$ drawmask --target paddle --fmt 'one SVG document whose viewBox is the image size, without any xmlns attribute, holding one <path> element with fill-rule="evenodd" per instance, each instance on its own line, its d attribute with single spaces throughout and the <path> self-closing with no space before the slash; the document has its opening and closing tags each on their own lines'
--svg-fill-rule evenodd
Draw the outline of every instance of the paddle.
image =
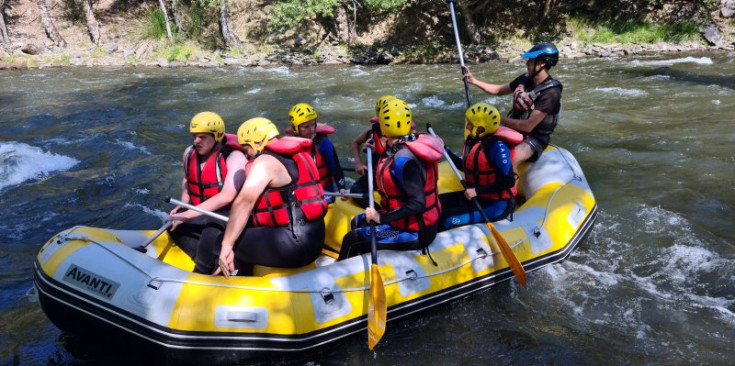
<svg viewBox="0 0 735 366">
<path fill-rule="evenodd" d="M 214 212 L 209 211 L 179 200 L 169 197 L 166 200 L 166 202 L 182 206 L 183 207 L 203 214 L 222 221 L 227 223 L 230 219 L 226 216 L 221 215 Z"/>
<path fill-rule="evenodd" d="M 229 222 L 229 217 L 209 211 L 179 200 L 169 197 L 166 200 L 166 202 L 178 205 L 185 208 L 201 213 L 204 215 L 220 220 L 226 223 Z M 225 268 L 220 262 L 220 268 L 222 272 L 226 279 L 229 279 L 229 276 L 238 274 L 238 269 L 230 273 L 227 268 Z"/>
<path fill-rule="evenodd" d="M 145 242 L 135 249 L 144 253 L 146 252 L 146 249 L 148 245 L 149 245 L 165 231 L 172 226 L 173 222 L 169 220 L 167 220 L 162 227 L 146 240 Z"/>
<path fill-rule="evenodd" d="M 368 339 L 369 349 L 372 350 L 377 344 L 385 333 L 387 314 L 387 307 L 383 282 L 377 263 L 377 249 L 375 229 L 375 223 L 370 221 L 371 241 L 371 285 L 370 296 L 368 304 Z M 372 151 L 368 147 L 367 152 L 368 182 L 368 187 L 369 207 L 374 210 Z"/>
<path fill-rule="evenodd" d="M 457 46 L 462 75 L 465 76 L 466 72 L 461 44 L 458 31 L 454 6 L 455 0 L 447 0 L 448 4 L 449 3 L 454 33 Z M 466 97 L 468 107 L 472 104 L 469 89 L 469 85 L 467 79 L 463 78 Z"/>
<path fill-rule="evenodd" d="M 526 273 L 521 264 L 508 244 L 486 215 L 476 198 L 471 199 L 482 216 L 488 228 L 498 244 L 503 255 L 507 260 L 512 271 L 520 283 L 524 286 L 526 285 Z M 457 46 L 462 75 L 464 76 L 466 73 L 461 44 L 458 31 L 454 6 L 455 0 L 446 0 L 449 4 L 455 38 Z M 447 161 L 460 181 L 465 190 L 467 189 L 466 183 L 449 156 L 449 150 L 445 144 L 444 156 Z M 472 105 L 467 79 L 463 77 L 466 99 L 468 108 Z M 434 136 L 436 136 L 429 122 L 426 129 Z"/>
<path fill-rule="evenodd" d="M 349 193 L 349 192 L 344 194 L 345 197 L 354 198 L 362 198 L 366 195 L 358 193 Z M 334 192 L 326 191 L 325 190 L 324 195 L 327 196 L 342 197 L 343 195 L 338 192 Z"/>
<path fill-rule="evenodd" d="M 526 286 L 526 274 L 524 268 L 515 255 L 512 249 L 507 242 L 497 230 L 485 213 L 476 198 L 473 198 L 472 201 L 479 212 L 482 216 L 487 226 L 498 245 L 503 255 L 506 259 L 512 272 L 522 286 Z M 468 188 L 466 183 L 455 165 L 449 156 L 448 147 L 445 146 L 443 153 L 445 158 L 449 164 L 465 190 Z M 427 129 L 433 136 L 437 136 L 430 123 L 427 123 Z"/>
</svg>

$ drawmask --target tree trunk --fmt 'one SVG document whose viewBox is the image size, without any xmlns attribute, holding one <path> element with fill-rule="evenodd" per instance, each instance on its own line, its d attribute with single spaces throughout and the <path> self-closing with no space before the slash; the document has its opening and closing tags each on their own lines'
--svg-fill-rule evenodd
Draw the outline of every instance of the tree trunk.
<svg viewBox="0 0 735 366">
<path fill-rule="evenodd" d="M 181 15 L 178 4 L 178 0 L 172 0 L 172 13 L 176 27 L 177 33 L 181 33 L 182 31 Z"/>
<path fill-rule="evenodd" d="M 0 0 L 0 43 L 5 44 L 10 44 L 10 39 L 8 29 L 4 19 L 4 12 L 5 0 Z"/>
<path fill-rule="evenodd" d="M 220 19 L 220 28 L 226 48 L 230 48 L 240 44 L 240 41 L 235 34 L 231 31 L 229 23 L 228 6 L 228 0 L 221 0 Z"/>
<path fill-rule="evenodd" d="M 43 27 L 46 34 L 54 43 L 58 47 L 66 47 L 67 43 L 57 30 L 51 17 L 48 11 L 45 0 L 36 0 L 37 5 L 39 9 L 40 14 Z"/>
<path fill-rule="evenodd" d="M 555 4 L 555 0 L 545 0 L 543 16 L 542 14 L 542 20 L 546 20 L 549 18 L 550 14 L 553 9 Z"/>
<path fill-rule="evenodd" d="M 475 23 L 473 18 L 474 12 L 467 5 L 462 2 L 456 2 L 462 17 L 467 37 L 469 37 L 471 43 L 475 44 L 479 44 L 482 40 Z"/>
<path fill-rule="evenodd" d="M 81 0 L 83 9 L 85 14 L 85 18 L 91 39 L 94 44 L 99 45 L 100 39 L 100 26 L 94 14 L 92 4 L 92 0 Z"/>
<path fill-rule="evenodd" d="M 351 44 L 349 21 L 346 9 L 340 6 L 337 10 L 335 18 L 335 26 L 339 42 L 347 44 Z"/>
<path fill-rule="evenodd" d="M 173 39 L 168 16 L 164 0 L 159 0 L 159 4 L 161 8 L 161 10 L 163 14 L 166 28 L 167 36 L 169 40 L 170 41 L 174 40 Z"/>
</svg>

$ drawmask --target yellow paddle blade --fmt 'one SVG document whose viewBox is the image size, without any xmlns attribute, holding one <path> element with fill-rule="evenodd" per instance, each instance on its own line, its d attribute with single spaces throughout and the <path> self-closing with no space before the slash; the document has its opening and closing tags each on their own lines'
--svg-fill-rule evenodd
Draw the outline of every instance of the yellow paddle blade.
<svg viewBox="0 0 735 366">
<path fill-rule="evenodd" d="M 382 277 L 379 271 L 377 264 L 371 264 L 371 284 L 370 297 L 368 305 L 368 341 L 369 349 L 372 350 L 377 344 L 385 333 L 387 314 L 387 306 L 384 287 Z"/>
<path fill-rule="evenodd" d="M 503 255 L 508 263 L 511 270 L 521 285 L 525 287 L 526 285 L 526 273 L 522 265 L 517 258 L 514 253 L 512 249 L 507 242 L 497 230 L 491 222 L 487 222 L 487 225 L 499 247 Z"/>
</svg>

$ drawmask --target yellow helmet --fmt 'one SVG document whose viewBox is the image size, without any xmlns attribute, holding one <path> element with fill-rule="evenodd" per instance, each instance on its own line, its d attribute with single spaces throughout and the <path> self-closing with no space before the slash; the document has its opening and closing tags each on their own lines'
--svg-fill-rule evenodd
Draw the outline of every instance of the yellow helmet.
<svg viewBox="0 0 735 366">
<path fill-rule="evenodd" d="M 500 125 L 501 117 L 499 111 L 494 106 L 483 102 L 475 104 L 468 108 L 465 114 L 467 121 L 473 125 L 472 130 L 468 132 L 469 135 L 478 138 L 483 138 L 488 135 L 495 133 Z M 466 127 L 464 131 L 468 131 Z M 482 127 L 482 131 L 478 130 Z"/>
<path fill-rule="evenodd" d="M 411 130 L 412 120 L 412 114 L 410 108 L 405 101 L 395 98 L 386 102 L 380 111 L 378 115 L 381 133 L 385 136 L 390 137 L 401 137 L 409 134 Z"/>
<path fill-rule="evenodd" d="M 379 113 L 379 112 L 385 104 L 386 103 L 391 100 L 396 99 L 396 97 L 392 95 L 382 95 L 377 101 L 375 107 L 375 111 L 376 117 Z"/>
<path fill-rule="evenodd" d="M 292 127 L 294 135 L 298 136 L 299 132 L 299 126 L 304 123 L 317 119 L 317 113 L 315 109 L 310 105 L 306 103 L 298 103 L 292 107 L 289 113 L 289 121 Z"/>
<path fill-rule="evenodd" d="M 272 139 L 279 136 L 279 132 L 277 128 L 269 119 L 261 117 L 256 117 L 246 121 L 238 128 L 237 135 L 239 144 L 245 146 L 249 146 L 258 153 L 260 153 L 268 142 Z M 261 143 L 259 146 L 255 145 Z"/>
<path fill-rule="evenodd" d="M 217 114 L 213 112 L 200 112 L 192 118 L 190 123 L 189 132 L 193 134 L 198 133 L 212 133 L 216 142 L 220 142 L 223 140 L 225 133 L 225 124 L 222 118 Z"/>
</svg>

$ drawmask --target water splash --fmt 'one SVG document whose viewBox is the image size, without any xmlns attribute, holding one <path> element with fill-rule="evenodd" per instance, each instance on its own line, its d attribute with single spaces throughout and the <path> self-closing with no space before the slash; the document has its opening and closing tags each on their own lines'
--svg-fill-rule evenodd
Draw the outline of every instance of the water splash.
<svg viewBox="0 0 735 366">
<path fill-rule="evenodd" d="M 442 106 L 446 103 L 443 100 L 439 99 L 439 97 L 435 95 L 431 95 L 433 96 L 423 98 L 422 101 L 423 104 L 430 107 L 437 107 Z"/>
<path fill-rule="evenodd" d="M 131 142 L 117 139 L 116 138 L 115 143 L 124 147 L 130 150 L 137 150 L 147 155 L 152 155 L 146 148 L 141 146 L 137 146 Z"/>
<path fill-rule="evenodd" d="M 40 148 L 22 143 L 12 142 L 0 143 L 0 191 L 4 188 L 22 183 L 29 180 L 38 179 L 44 179 L 50 176 L 51 173 L 68 170 L 78 163 L 79 161 L 71 157 L 45 152 Z"/>
<path fill-rule="evenodd" d="M 595 91 L 598 91 L 609 94 L 613 94 L 618 96 L 635 97 L 643 97 L 649 95 L 646 91 L 639 89 L 629 89 L 618 87 L 606 87 L 598 88 L 600 87 L 592 89 Z"/>
<path fill-rule="evenodd" d="M 135 203 L 126 203 L 122 208 L 139 208 L 145 213 L 156 217 L 160 219 L 162 224 L 169 217 L 169 213 L 159 210 L 152 209 L 148 207 L 141 204 Z"/>
<path fill-rule="evenodd" d="M 685 58 L 680 58 L 664 60 L 646 61 L 634 60 L 629 63 L 629 65 L 636 66 L 667 66 L 676 64 L 687 63 L 693 63 L 703 65 L 713 65 L 713 60 L 708 57 L 683 57 Z"/>
</svg>

